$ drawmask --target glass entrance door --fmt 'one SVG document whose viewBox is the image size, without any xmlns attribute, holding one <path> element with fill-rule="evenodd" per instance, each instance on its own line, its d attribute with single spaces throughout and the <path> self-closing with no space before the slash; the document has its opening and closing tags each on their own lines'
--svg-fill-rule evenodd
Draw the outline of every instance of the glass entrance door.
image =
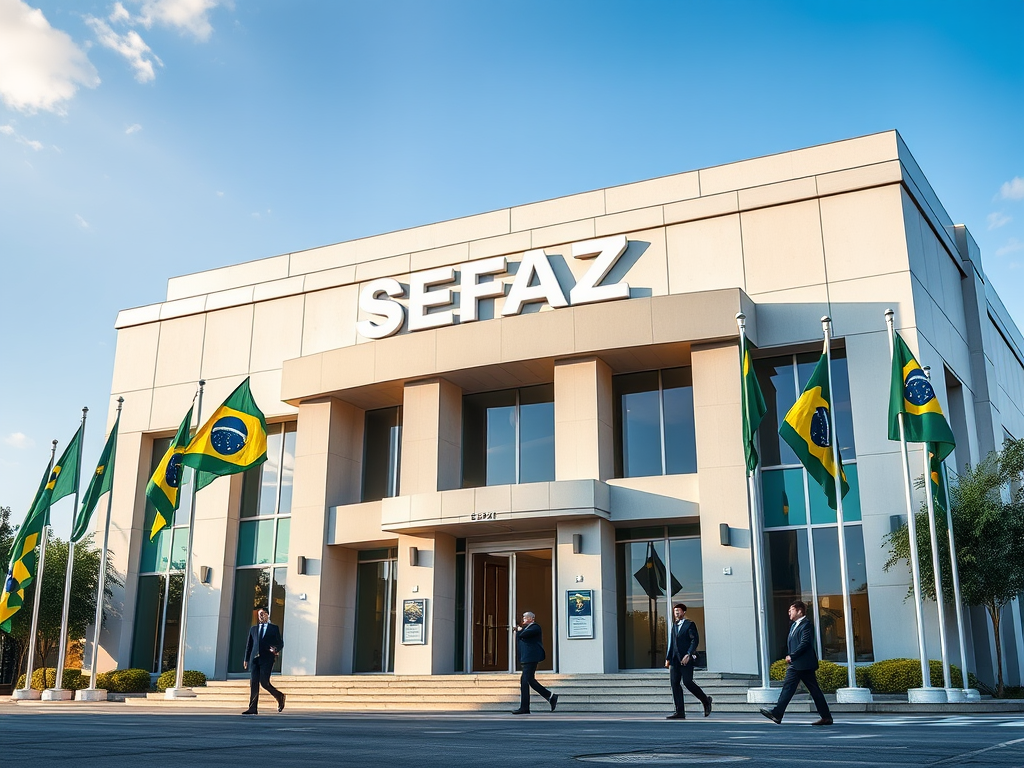
<svg viewBox="0 0 1024 768">
<path fill-rule="evenodd" d="M 472 648 L 471 669 L 476 672 L 514 672 L 516 667 L 515 643 L 512 627 L 519 623 L 522 613 L 532 611 L 543 630 L 546 660 L 537 667 L 541 670 L 552 670 L 554 662 L 554 641 L 556 634 L 553 603 L 553 567 L 552 549 L 544 549 L 474 554 L 472 576 Z"/>
<path fill-rule="evenodd" d="M 393 558 L 394 550 L 375 550 L 360 553 L 357 569 L 355 633 L 353 672 L 391 672 L 394 668 L 394 632 L 396 612 L 396 595 L 395 584 L 397 560 Z"/>
</svg>

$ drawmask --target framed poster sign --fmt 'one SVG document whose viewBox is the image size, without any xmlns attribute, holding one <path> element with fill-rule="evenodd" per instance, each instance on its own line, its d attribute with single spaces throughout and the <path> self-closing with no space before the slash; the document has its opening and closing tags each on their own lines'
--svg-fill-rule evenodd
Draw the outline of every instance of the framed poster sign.
<svg viewBox="0 0 1024 768">
<path fill-rule="evenodd" d="M 566 592 L 567 598 L 566 610 L 567 622 L 567 638 L 572 639 L 587 639 L 594 638 L 593 590 L 570 590 Z"/>
<path fill-rule="evenodd" d="M 426 598 L 403 600 L 402 619 L 402 644 L 426 644 L 425 618 L 426 608 Z"/>
</svg>

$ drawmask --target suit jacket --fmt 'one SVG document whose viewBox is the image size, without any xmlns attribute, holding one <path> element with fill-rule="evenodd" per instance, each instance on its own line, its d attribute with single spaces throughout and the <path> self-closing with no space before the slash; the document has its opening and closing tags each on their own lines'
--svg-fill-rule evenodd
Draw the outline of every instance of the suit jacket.
<svg viewBox="0 0 1024 768">
<path fill-rule="evenodd" d="M 804 617 L 796 628 L 791 627 L 788 637 L 787 646 L 792 668 L 798 671 L 813 671 L 818 669 L 819 665 L 816 650 L 814 630 L 813 624 L 808 617 Z"/>
<path fill-rule="evenodd" d="M 546 656 L 542 643 L 542 629 L 538 623 L 534 622 L 517 632 L 517 648 L 520 663 L 538 663 L 544 660 Z"/>
<path fill-rule="evenodd" d="M 260 638 L 260 630 L 261 624 L 257 624 L 250 629 L 247 641 L 244 661 L 249 663 L 258 656 L 271 659 L 275 656 L 269 651 L 272 646 L 279 654 L 283 648 L 283 639 L 278 626 L 268 622 L 262 638 Z"/>
<path fill-rule="evenodd" d="M 699 633 L 694 622 L 684 617 L 681 627 L 677 631 L 674 619 L 669 628 L 669 646 L 666 660 L 675 663 L 680 663 L 685 655 L 691 655 L 691 662 L 696 653 L 699 642 Z"/>
</svg>

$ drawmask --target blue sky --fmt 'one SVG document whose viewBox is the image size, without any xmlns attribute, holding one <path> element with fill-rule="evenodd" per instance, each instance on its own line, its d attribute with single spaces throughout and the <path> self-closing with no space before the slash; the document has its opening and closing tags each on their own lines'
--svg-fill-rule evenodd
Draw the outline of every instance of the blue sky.
<svg viewBox="0 0 1024 768">
<path fill-rule="evenodd" d="M 50 439 L 69 440 L 86 404 L 92 409 L 83 467 L 90 473 L 102 445 L 119 309 L 162 301 L 168 277 L 482 211 L 897 128 L 955 221 L 967 224 L 982 248 L 985 268 L 1019 325 L 1024 325 L 1024 5 L 1018 2 L 558 2 L 220 2 L 216 0 L 127 0 L 109 2 L 0 0 L 0 279 L 4 330 L 0 339 L 0 502 L 22 517 L 46 462 Z M 70 528 L 70 498 L 55 510 L 56 533 L 65 538 Z"/>
</svg>

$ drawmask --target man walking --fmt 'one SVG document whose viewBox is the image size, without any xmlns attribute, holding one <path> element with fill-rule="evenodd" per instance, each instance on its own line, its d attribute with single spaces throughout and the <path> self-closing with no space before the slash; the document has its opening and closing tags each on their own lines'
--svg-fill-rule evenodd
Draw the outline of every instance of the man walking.
<svg viewBox="0 0 1024 768">
<path fill-rule="evenodd" d="M 777 704 L 772 710 L 760 709 L 760 713 L 777 724 L 781 724 L 782 717 L 800 682 L 804 684 L 813 700 L 820 718 L 812 724 L 816 726 L 833 725 L 833 719 L 824 696 L 818 684 L 815 673 L 819 665 L 815 645 L 814 627 L 807 615 L 807 605 L 799 600 L 792 603 L 788 612 L 789 617 L 792 622 L 787 641 L 788 654 L 786 658 L 788 666 L 783 685 Z"/>
<path fill-rule="evenodd" d="M 712 697 L 706 695 L 693 679 L 695 660 L 699 639 L 699 634 L 694 622 L 685 618 L 687 608 L 685 604 L 679 603 L 673 607 L 674 621 L 669 631 L 669 645 L 665 665 L 670 671 L 670 682 L 674 703 L 674 713 L 665 719 L 685 719 L 683 685 L 702 703 L 704 717 L 708 717 L 712 710 Z"/>
<path fill-rule="evenodd" d="M 518 655 L 521 667 L 521 701 L 518 709 L 512 711 L 512 715 L 530 714 L 530 688 L 534 689 L 549 703 L 551 711 L 555 710 L 559 696 L 551 692 L 535 679 L 535 673 L 539 662 L 543 661 L 546 657 L 542 642 L 542 629 L 536 622 L 534 613 L 528 611 L 523 613 L 521 626 L 516 627 Z"/>
<path fill-rule="evenodd" d="M 286 696 L 270 683 L 270 677 L 277 656 L 283 648 L 283 640 L 279 627 L 269 622 L 269 613 L 261 608 L 257 613 L 258 623 L 249 630 L 243 666 L 250 671 L 250 700 L 248 709 L 242 715 L 254 715 L 258 713 L 259 686 L 261 685 L 277 700 L 279 713 L 284 710 Z"/>
</svg>

